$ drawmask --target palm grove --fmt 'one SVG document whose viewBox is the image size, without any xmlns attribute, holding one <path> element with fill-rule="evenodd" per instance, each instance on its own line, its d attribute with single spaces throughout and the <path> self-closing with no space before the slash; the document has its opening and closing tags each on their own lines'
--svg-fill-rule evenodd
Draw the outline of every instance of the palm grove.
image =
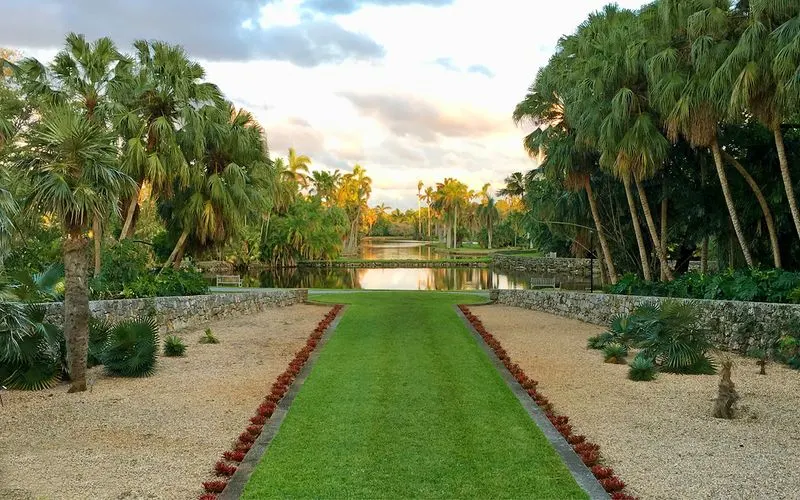
<svg viewBox="0 0 800 500">
<path fill-rule="evenodd" d="M 186 255 L 224 258 L 245 265 L 255 260 L 287 265 L 302 259 L 328 259 L 356 246 L 372 183 L 360 165 L 348 173 L 309 172 L 310 159 L 290 149 L 287 160 L 270 158 L 264 132 L 248 111 L 234 107 L 213 83 L 206 82 L 203 67 L 189 59 L 180 47 L 158 42 L 136 41 L 130 54 L 122 53 L 108 37 L 91 42 L 71 33 L 50 65 L 3 50 L 0 103 L 0 267 L 8 277 L 28 273 L 29 278 L 16 278 L 15 297 L 20 299 L 21 282 L 40 286 L 51 274 L 44 267 L 54 262 L 63 261 L 64 332 L 71 391 L 85 391 L 90 298 L 158 294 L 154 289 L 193 281 L 192 272 L 179 270 Z M 19 352 L 22 337 L 13 335 L 28 320 L 7 313 L 14 307 L 3 285 L 3 340 L 18 345 L 4 345 L 3 352 Z M 155 274 L 146 269 L 159 263 Z M 313 178 L 315 194 L 309 195 Z"/>
<path fill-rule="evenodd" d="M 595 249 L 602 258 L 606 275 L 614 284 L 623 272 L 637 272 L 647 280 L 669 281 L 687 270 L 689 259 L 699 254 L 704 273 L 711 254 L 724 267 L 800 268 L 800 220 L 796 191 L 800 168 L 800 138 L 798 132 L 800 89 L 800 3 L 794 0 L 753 0 L 734 3 L 708 0 L 659 0 L 632 12 L 611 5 L 587 18 L 573 34 L 562 37 L 548 64 L 539 71 L 525 98 L 515 107 L 514 120 L 534 127 L 523 143 L 530 155 L 546 157 L 541 168 L 526 175 L 528 220 L 534 229 L 554 231 L 573 240 L 582 249 Z"/>
</svg>

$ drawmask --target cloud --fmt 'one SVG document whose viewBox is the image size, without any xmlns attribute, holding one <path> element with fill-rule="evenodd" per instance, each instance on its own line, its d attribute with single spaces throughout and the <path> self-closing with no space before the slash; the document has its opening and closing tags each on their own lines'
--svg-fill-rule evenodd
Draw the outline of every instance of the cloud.
<svg viewBox="0 0 800 500">
<path fill-rule="evenodd" d="M 399 136 L 416 138 L 424 142 L 436 142 L 440 137 L 478 137 L 488 135 L 507 128 L 507 124 L 502 121 L 465 108 L 460 109 L 457 113 L 446 113 L 433 104 L 415 97 L 383 94 L 364 94 L 349 92 L 341 92 L 337 94 L 350 101 L 362 115 L 371 117 Z"/>
<path fill-rule="evenodd" d="M 302 5 L 304 8 L 329 15 L 343 15 L 352 13 L 367 5 L 386 6 L 420 5 L 434 7 L 439 7 L 451 5 L 455 0 L 305 0 Z"/>
<path fill-rule="evenodd" d="M 313 159 L 325 152 L 323 133 L 313 128 L 305 119 L 293 117 L 283 122 L 267 125 L 265 128 L 270 153 L 273 158 L 286 156 L 289 148 L 292 147 L 302 154 L 310 156 Z"/>
<path fill-rule="evenodd" d="M 494 77 L 494 73 L 490 69 L 484 65 L 479 64 L 475 64 L 470 66 L 466 71 L 470 73 L 480 74 L 484 75 L 490 78 Z"/>
<path fill-rule="evenodd" d="M 346 30 L 332 21 L 321 19 L 305 19 L 294 25 L 245 28 L 244 23 L 254 26 L 262 2 L 254 0 L 144 0 L 130 1 L 5 0 L 0 18 L 0 45 L 34 48 L 61 47 L 66 33 L 72 31 L 85 34 L 89 40 L 109 35 L 124 49 L 135 39 L 156 39 L 183 46 L 194 57 L 215 61 L 244 61 L 258 58 L 291 62 L 303 67 L 311 67 L 326 63 L 337 63 L 346 60 L 367 60 L 383 58 L 384 48 L 366 35 Z"/>
<path fill-rule="evenodd" d="M 455 71 L 459 71 L 459 68 L 455 64 L 451 58 L 447 57 L 440 57 L 435 60 L 434 63 L 448 70 Z"/>
</svg>

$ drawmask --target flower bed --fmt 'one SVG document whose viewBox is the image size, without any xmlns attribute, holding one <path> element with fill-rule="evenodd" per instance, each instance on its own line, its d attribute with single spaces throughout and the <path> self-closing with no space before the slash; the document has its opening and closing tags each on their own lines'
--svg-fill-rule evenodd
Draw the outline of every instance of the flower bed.
<svg viewBox="0 0 800 500">
<path fill-rule="evenodd" d="M 600 465 L 601 457 L 598 445 L 587 440 L 586 436 L 574 434 L 568 417 L 555 413 L 552 404 L 537 389 L 538 382 L 528 377 L 522 368 L 513 361 L 497 339 L 486 330 L 479 318 L 472 314 L 468 306 L 460 305 L 460 309 L 467 319 L 512 375 L 545 414 L 556 429 L 566 440 L 584 463 L 614 500 L 631 500 L 636 498 L 624 493 L 625 483 L 614 473 L 613 469 Z"/>
<path fill-rule="evenodd" d="M 239 436 L 232 450 L 225 451 L 220 459 L 214 466 L 213 471 L 220 479 L 202 483 L 206 493 L 200 496 L 200 500 L 214 500 L 226 487 L 229 479 L 236 471 L 239 463 L 243 461 L 245 456 L 261 433 L 268 420 L 273 414 L 282 398 L 286 395 L 290 387 L 316 347 L 327 329 L 342 309 L 343 305 L 335 305 L 319 323 L 307 340 L 305 346 L 297 353 L 284 372 L 279 375 L 271 387 L 271 391 L 257 409 L 255 415 L 250 418 L 250 424 Z"/>
</svg>

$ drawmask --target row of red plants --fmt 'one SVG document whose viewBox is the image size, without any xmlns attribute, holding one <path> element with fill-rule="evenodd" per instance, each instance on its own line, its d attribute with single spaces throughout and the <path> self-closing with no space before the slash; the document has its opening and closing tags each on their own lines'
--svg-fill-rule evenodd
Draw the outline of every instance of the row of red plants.
<svg viewBox="0 0 800 500">
<path fill-rule="evenodd" d="M 493 335 L 486 330 L 479 318 L 474 315 L 467 306 L 460 304 L 459 308 L 485 342 L 495 353 L 506 368 L 545 414 L 556 429 L 563 436 L 583 462 L 591 471 L 605 490 L 611 494 L 611 498 L 615 500 L 636 500 L 634 497 L 623 492 L 626 485 L 614 472 L 612 468 L 602 466 L 599 445 L 591 442 L 583 435 L 574 434 L 568 417 L 556 414 L 551 403 L 537 388 L 538 382 L 528 377 L 524 371 L 518 364 L 513 362 L 507 352 Z"/>
<path fill-rule="evenodd" d="M 218 494 L 224 490 L 231 476 L 236 472 L 237 468 L 262 431 L 264 426 L 275 411 L 279 402 L 285 395 L 329 326 L 334 320 L 344 306 L 336 304 L 319 323 L 307 340 L 305 346 L 297 353 L 284 372 L 279 375 L 265 399 L 258 407 L 254 416 L 250 418 L 250 424 L 238 437 L 232 449 L 224 452 L 220 460 L 216 462 L 213 472 L 220 478 L 213 481 L 203 482 L 203 487 L 206 493 L 200 496 L 200 500 L 215 500 Z"/>
</svg>

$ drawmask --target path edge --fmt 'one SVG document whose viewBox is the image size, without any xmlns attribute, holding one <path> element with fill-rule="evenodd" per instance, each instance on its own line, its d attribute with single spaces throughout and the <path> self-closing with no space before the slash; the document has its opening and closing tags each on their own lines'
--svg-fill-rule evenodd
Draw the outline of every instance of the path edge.
<svg viewBox="0 0 800 500">
<path fill-rule="evenodd" d="M 481 347 L 519 402 L 557 453 L 580 488 L 593 500 L 606 500 L 611 499 L 609 495 L 565 439 L 558 431 L 535 402 L 531 398 L 525 390 L 504 366 L 502 362 L 484 340 L 457 305 L 452 306 L 478 345 Z"/>
<path fill-rule="evenodd" d="M 222 493 L 217 496 L 218 500 L 239 500 L 254 470 L 259 464 L 279 430 L 295 398 L 313 369 L 324 347 L 335 331 L 348 306 L 344 305 L 335 318 L 326 329 L 317 346 L 312 352 L 288 390 L 277 406 L 268 423 L 238 466 L 236 471 L 231 477 Z"/>
</svg>

